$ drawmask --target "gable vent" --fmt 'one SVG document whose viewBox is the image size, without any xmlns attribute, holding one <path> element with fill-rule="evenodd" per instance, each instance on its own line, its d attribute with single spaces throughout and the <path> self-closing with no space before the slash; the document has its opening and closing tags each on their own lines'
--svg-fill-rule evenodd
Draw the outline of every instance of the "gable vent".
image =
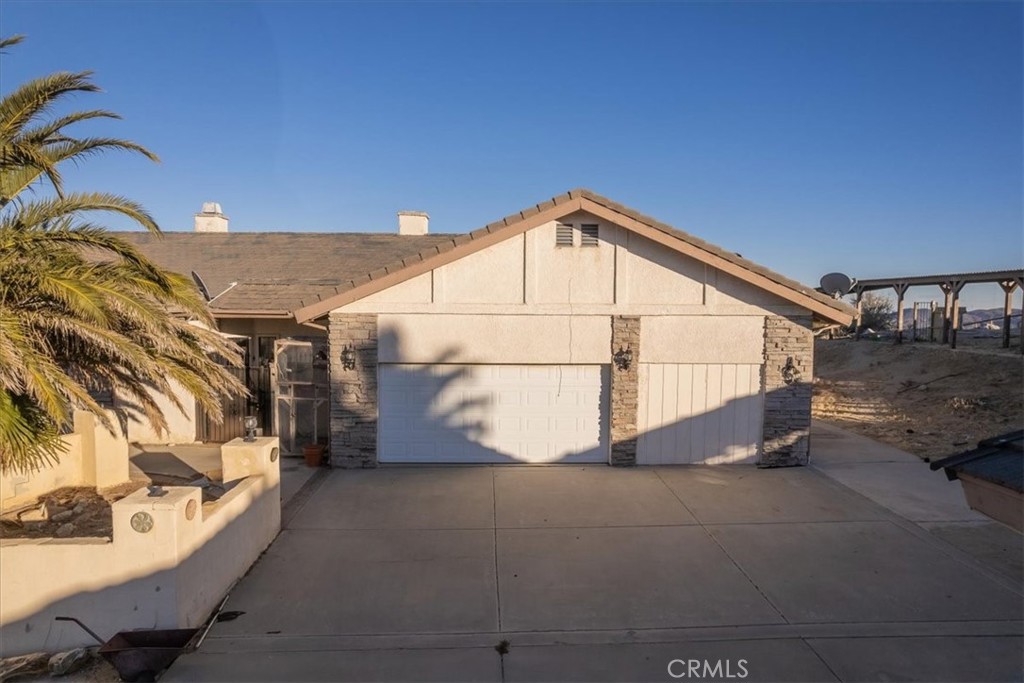
<svg viewBox="0 0 1024 683">
<path fill-rule="evenodd" d="M 581 226 L 581 246 L 588 247 L 595 247 L 599 245 L 599 227 L 595 224 L 585 224 Z"/>
<path fill-rule="evenodd" d="M 573 229 L 572 225 L 566 224 L 556 224 L 556 246 L 565 246 L 572 247 L 574 242 L 573 237 Z"/>
</svg>

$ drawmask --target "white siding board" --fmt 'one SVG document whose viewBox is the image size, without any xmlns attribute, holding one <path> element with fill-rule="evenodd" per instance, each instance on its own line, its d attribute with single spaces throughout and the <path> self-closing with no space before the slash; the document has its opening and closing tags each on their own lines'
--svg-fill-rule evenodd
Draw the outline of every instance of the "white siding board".
<svg viewBox="0 0 1024 683">
<path fill-rule="evenodd" d="M 707 365 L 695 365 L 694 370 L 694 376 L 691 391 L 691 407 L 693 412 L 689 415 L 699 415 L 703 413 L 706 402 L 707 378 Z M 705 431 L 706 420 L 700 419 L 691 421 L 690 452 L 676 457 L 683 457 L 685 462 L 702 462 L 704 455 Z M 681 418 L 690 416 L 680 416 Z"/>
<path fill-rule="evenodd" d="M 678 397 L 676 415 L 692 415 L 693 397 L 692 387 L 695 380 L 694 366 L 689 364 L 676 366 L 679 379 L 677 390 Z M 676 436 L 674 443 L 675 450 L 662 455 L 662 462 L 667 464 L 673 462 L 672 453 L 684 452 L 684 448 L 688 447 L 692 440 L 693 422 L 685 420 L 678 424 L 675 430 Z"/>
<path fill-rule="evenodd" d="M 737 436 L 736 423 L 737 407 L 736 403 L 737 393 L 737 373 L 735 365 L 721 365 L 721 393 L 719 417 L 718 444 L 722 445 L 721 452 L 711 456 L 713 458 L 723 456 L 727 459 L 734 457 L 737 449 Z"/>
<path fill-rule="evenodd" d="M 665 367 L 662 403 L 661 407 L 662 425 L 669 424 L 674 420 L 677 414 L 679 378 L 678 366 Z M 663 429 L 660 431 L 662 452 L 664 453 L 673 452 L 676 448 L 677 434 L 675 429 Z"/>
<path fill-rule="evenodd" d="M 638 450 L 638 464 L 714 464 L 755 462 L 758 454 L 763 406 L 760 382 L 760 366 L 751 364 L 694 364 L 644 363 L 640 365 L 641 383 Z"/>
</svg>

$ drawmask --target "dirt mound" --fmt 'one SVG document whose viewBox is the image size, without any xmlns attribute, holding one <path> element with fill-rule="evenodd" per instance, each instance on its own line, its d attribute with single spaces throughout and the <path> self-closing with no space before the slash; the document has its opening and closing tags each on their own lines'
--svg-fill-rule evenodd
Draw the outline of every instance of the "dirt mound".
<svg viewBox="0 0 1024 683">
<path fill-rule="evenodd" d="M 843 340 L 818 340 L 815 347 L 814 416 L 895 446 L 924 458 L 934 459 L 960 451 L 982 439 L 1024 427 L 1024 361 L 1019 354 L 954 351 L 936 344 L 912 344 Z"/>
</svg>

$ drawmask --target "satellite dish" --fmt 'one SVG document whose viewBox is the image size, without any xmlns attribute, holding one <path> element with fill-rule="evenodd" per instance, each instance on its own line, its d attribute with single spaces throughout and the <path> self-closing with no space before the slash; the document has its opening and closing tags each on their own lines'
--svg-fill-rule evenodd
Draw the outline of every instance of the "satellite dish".
<svg viewBox="0 0 1024 683">
<path fill-rule="evenodd" d="M 820 283 L 821 289 L 827 294 L 834 298 L 838 299 L 850 292 L 853 283 L 849 277 L 842 273 L 835 272 L 826 274 L 821 278 Z"/>
<path fill-rule="evenodd" d="M 205 301 L 209 302 L 211 299 L 208 288 L 203 280 L 195 270 L 191 271 L 191 275 L 194 281 L 201 293 L 205 300 Z"/>
</svg>

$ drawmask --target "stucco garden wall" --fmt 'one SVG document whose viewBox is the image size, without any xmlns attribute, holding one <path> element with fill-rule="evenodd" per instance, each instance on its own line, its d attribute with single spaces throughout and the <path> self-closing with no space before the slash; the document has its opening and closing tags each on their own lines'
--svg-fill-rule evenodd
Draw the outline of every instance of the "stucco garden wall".
<svg viewBox="0 0 1024 683">
<path fill-rule="evenodd" d="M 38 497 L 56 489 L 64 487 L 90 486 L 102 489 L 126 482 L 130 480 L 128 444 L 120 429 L 116 414 L 109 412 L 114 432 L 109 432 L 91 412 L 78 410 L 74 416 L 74 432 L 61 438 L 68 449 L 56 461 L 31 472 L 4 474 L 0 479 L 0 509 L 7 510 L 32 501 Z"/>
<path fill-rule="evenodd" d="M 145 628 L 184 628 L 200 626 L 234 583 L 276 536 L 280 527 L 278 439 L 264 437 L 251 444 L 238 439 L 222 446 L 222 461 L 226 483 L 235 483 L 217 503 L 203 505 L 201 490 L 195 487 L 165 487 L 161 496 L 152 496 L 146 487 L 113 504 L 113 534 L 111 539 L 0 539 L 0 657 L 36 651 L 55 651 L 96 643 L 73 623 L 53 621 L 55 616 L 76 616 L 105 639 L 122 630 Z M 149 529 L 135 524 L 140 518 L 148 519 Z"/>
</svg>

